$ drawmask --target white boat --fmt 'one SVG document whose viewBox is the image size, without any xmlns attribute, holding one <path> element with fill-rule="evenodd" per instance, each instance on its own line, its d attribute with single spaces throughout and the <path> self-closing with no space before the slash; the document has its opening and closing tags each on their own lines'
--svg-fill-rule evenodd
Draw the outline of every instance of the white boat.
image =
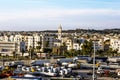
<svg viewBox="0 0 120 80">
<path fill-rule="evenodd" d="M 40 73 L 46 76 L 50 76 L 53 77 L 57 76 L 57 73 L 51 72 L 42 72 Z"/>
<path fill-rule="evenodd" d="M 38 77 L 31 74 L 26 74 L 22 77 L 16 76 L 11 76 L 12 79 L 19 80 L 43 80 L 42 77 Z"/>
<path fill-rule="evenodd" d="M 57 62 L 63 63 L 67 62 L 65 63 L 73 62 L 73 59 L 69 58 L 64 58 L 62 59 L 57 59 Z"/>
<path fill-rule="evenodd" d="M 119 77 L 120 75 L 120 69 L 117 69 L 116 72 Z"/>
<path fill-rule="evenodd" d="M 25 74 L 24 77 L 37 77 L 31 74 Z"/>
<path fill-rule="evenodd" d="M 120 69 L 120 67 L 119 63 L 110 63 L 109 66 L 110 68 L 119 69 Z"/>
<path fill-rule="evenodd" d="M 57 76 L 57 72 L 56 74 L 53 70 L 54 69 L 53 66 L 50 66 L 50 68 L 44 67 L 37 68 L 37 71 L 32 72 L 28 72 L 31 74 L 38 75 L 50 76 L 53 77 Z"/>
<path fill-rule="evenodd" d="M 93 64 L 83 63 L 81 63 L 80 66 L 80 68 L 86 68 L 88 69 L 91 68 L 89 69 L 93 68 Z M 97 66 L 94 67 L 97 68 Z"/>
<path fill-rule="evenodd" d="M 67 65 L 69 66 L 67 67 L 72 68 L 77 68 L 77 64 L 76 63 L 72 63 Z"/>
<path fill-rule="evenodd" d="M 38 72 L 30 72 L 30 74 L 38 75 L 43 76 L 48 76 L 53 77 L 57 76 L 57 73 L 51 72 L 40 72 L 36 71 Z"/>
<path fill-rule="evenodd" d="M 120 67 L 119 63 L 109 63 L 108 65 L 106 64 L 102 64 L 99 66 L 106 68 L 119 69 L 120 69 Z"/>
<path fill-rule="evenodd" d="M 120 57 L 109 57 L 108 60 L 110 62 L 119 62 L 120 61 Z"/>
<path fill-rule="evenodd" d="M 88 62 L 92 60 L 93 59 L 89 56 L 77 56 L 73 59 L 76 60 L 84 60 L 88 61 Z"/>
<path fill-rule="evenodd" d="M 69 64 L 66 62 L 62 62 L 62 66 L 67 66 Z"/>
<path fill-rule="evenodd" d="M 31 65 L 36 66 L 41 66 L 45 64 L 46 62 L 47 64 L 51 62 L 48 60 L 36 60 L 32 62 Z"/>
</svg>

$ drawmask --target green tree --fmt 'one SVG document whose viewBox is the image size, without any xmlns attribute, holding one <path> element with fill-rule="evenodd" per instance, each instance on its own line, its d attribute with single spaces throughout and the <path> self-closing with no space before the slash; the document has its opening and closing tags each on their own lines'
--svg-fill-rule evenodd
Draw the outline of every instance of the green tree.
<svg viewBox="0 0 120 80">
<path fill-rule="evenodd" d="M 76 53 L 75 49 L 71 49 L 70 51 L 69 49 L 69 53 L 71 57 L 75 56 L 75 51 Z"/>
<path fill-rule="evenodd" d="M 47 53 L 51 53 L 52 51 L 52 49 L 46 48 L 45 49 L 44 47 L 43 52 Z"/>
<path fill-rule="evenodd" d="M 37 52 L 40 52 L 41 46 L 36 46 Z"/>
<path fill-rule="evenodd" d="M 16 52 L 14 50 L 12 53 L 13 55 L 13 59 L 17 58 L 16 57 Z"/>
<path fill-rule="evenodd" d="M 118 52 L 117 48 L 116 50 L 114 50 L 111 48 L 110 47 L 108 51 L 106 51 L 107 56 L 114 56 L 118 54 L 117 52 Z"/>
<path fill-rule="evenodd" d="M 75 55 L 82 55 L 82 51 L 81 50 L 77 50 Z"/>
<path fill-rule="evenodd" d="M 65 51 L 64 54 L 64 56 L 69 58 L 73 56 L 72 55 L 69 51 Z"/>
<path fill-rule="evenodd" d="M 49 41 L 45 41 L 45 47 L 48 47 L 49 45 Z"/>
<path fill-rule="evenodd" d="M 79 50 L 72 49 L 68 51 L 66 51 L 64 52 L 64 56 L 69 57 L 73 57 L 81 54 L 81 51 Z"/>
<path fill-rule="evenodd" d="M 63 46 L 66 46 L 66 44 L 67 43 L 63 42 Z"/>
<path fill-rule="evenodd" d="M 32 59 L 34 50 L 32 46 L 31 45 L 28 51 L 29 55 L 29 58 Z"/>
<path fill-rule="evenodd" d="M 114 50 L 112 50 L 112 56 L 117 56 L 117 54 L 118 50 L 116 49 Z"/>
<path fill-rule="evenodd" d="M 99 56 L 103 57 L 105 55 L 103 50 L 99 49 L 101 50 L 97 50 L 96 54 Z"/>
<path fill-rule="evenodd" d="M 83 55 L 91 55 L 89 56 L 93 55 L 91 54 L 93 50 L 92 45 L 93 47 L 93 45 L 92 41 L 85 41 L 82 46 L 82 51 Z"/>
<path fill-rule="evenodd" d="M 38 51 L 39 53 L 40 51 L 42 42 L 41 44 L 40 40 L 38 43 L 37 41 L 38 46 L 36 46 L 36 48 Z"/>
</svg>

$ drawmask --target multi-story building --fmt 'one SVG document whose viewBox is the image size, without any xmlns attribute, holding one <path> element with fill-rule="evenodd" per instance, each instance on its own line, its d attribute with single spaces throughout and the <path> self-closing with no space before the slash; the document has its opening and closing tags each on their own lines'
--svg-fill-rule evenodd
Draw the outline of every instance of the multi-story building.
<svg viewBox="0 0 120 80">
<path fill-rule="evenodd" d="M 26 41 L 25 40 L 28 51 L 30 48 L 34 48 L 34 49 L 38 48 L 36 47 L 39 46 L 38 42 L 41 42 L 41 38 L 40 35 L 36 34 L 32 34 L 34 35 L 27 36 L 27 40 Z"/>
<path fill-rule="evenodd" d="M 54 45 L 55 47 L 60 46 L 61 46 L 61 41 L 60 40 L 56 40 L 55 42 L 54 40 Z"/>
<path fill-rule="evenodd" d="M 67 50 L 69 50 L 73 49 L 73 39 L 68 38 L 66 42 Z"/>
<path fill-rule="evenodd" d="M 104 50 L 104 41 L 101 37 L 98 42 L 98 49 L 103 50 Z"/>
<path fill-rule="evenodd" d="M 2 55 L 4 55 L 7 56 L 5 55 L 12 56 L 14 55 L 11 53 L 15 52 L 19 52 L 20 48 L 19 50 L 19 45 L 15 42 L 2 42 L 4 41 L 0 42 L 0 54 Z"/>
<path fill-rule="evenodd" d="M 93 43 L 93 46 L 92 47 L 95 47 L 96 52 L 98 50 L 104 50 L 104 39 L 98 36 L 98 33 L 97 35 L 93 35 L 91 39 Z M 96 46 L 94 46 L 94 45 L 95 45 Z"/>
<path fill-rule="evenodd" d="M 120 38 L 111 38 L 110 41 L 110 47 L 114 50 L 118 50 L 118 53 L 120 53 Z"/>
<path fill-rule="evenodd" d="M 78 50 L 80 50 L 80 44 L 78 43 L 73 43 L 73 49 Z"/>
<path fill-rule="evenodd" d="M 18 34 L 14 36 L 14 41 L 12 42 L 21 42 L 22 40 L 22 35 Z"/>
<path fill-rule="evenodd" d="M 55 38 L 54 37 L 52 34 L 43 34 L 42 37 L 42 48 L 48 48 L 52 49 L 52 48 L 54 45 Z"/>
</svg>

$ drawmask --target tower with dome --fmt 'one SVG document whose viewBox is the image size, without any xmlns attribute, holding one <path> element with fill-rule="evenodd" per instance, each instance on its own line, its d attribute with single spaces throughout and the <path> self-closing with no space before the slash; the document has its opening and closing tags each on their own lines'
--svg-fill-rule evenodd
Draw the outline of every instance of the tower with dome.
<svg viewBox="0 0 120 80">
<path fill-rule="evenodd" d="M 61 40 L 62 34 L 62 28 L 61 24 L 58 28 L 58 39 Z"/>
</svg>

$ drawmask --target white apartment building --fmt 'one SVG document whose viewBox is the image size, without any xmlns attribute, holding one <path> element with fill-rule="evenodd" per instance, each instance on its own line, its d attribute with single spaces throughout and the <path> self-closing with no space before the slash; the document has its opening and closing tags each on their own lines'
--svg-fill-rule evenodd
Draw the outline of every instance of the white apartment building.
<svg viewBox="0 0 120 80">
<path fill-rule="evenodd" d="M 18 42 L 22 41 L 22 35 L 10 35 L 8 36 L 6 35 L 2 36 L 0 36 L 0 41 L 9 42 Z"/>
<path fill-rule="evenodd" d="M 109 40 L 110 40 L 110 37 L 106 36 L 104 36 L 104 41 Z"/>
<path fill-rule="evenodd" d="M 51 48 L 55 45 L 54 44 L 55 39 L 53 35 L 49 34 L 42 34 L 42 48 Z"/>
<path fill-rule="evenodd" d="M 104 48 L 104 38 L 101 38 L 97 35 L 93 35 L 93 37 L 91 38 L 93 45 L 92 43 L 93 47 L 92 45 L 93 49 L 95 44 L 95 49 L 96 51 L 101 49 L 102 51 Z"/>
<path fill-rule="evenodd" d="M 4 55 L 7 56 L 5 55 L 12 56 L 14 55 L 12 54 L 15 50 L 16 53 L 19 52 L 19 45 L 15 42 L 2 42 L 4 41 L 0 42 L 0 54 L 2 55 Z"/>
<path fill-rule="evenodd" d="M 95 49 L 96 51 L 100 49 L 99 42 L 100 41 L 93 41 L 93 49 L 94 47 L 94 43 L 95 45 Z"/>
<path fill-rule="evenodd" d="M 14 51 L 19 54 L 20 52 L 20 43 L 22 40 L 22 35 L 18 34 L 20 35 L 16 34 L 18 35 L 12 35 L 6 36 L 8 35 L 0 36 L 0 52 L 3 56 L 4 55 L 12 56 L 13 51 Z"/>
<path fill-rule="evenodd" d="M 116 50 L 117 48 L 119 54 L 120 52 L 120 38 L 111 38 L 110 41 L 110 45 L 113 50 Z"/>
<path fill-rule="evenodd" d="M 29 47 L 35 48 L 36 50 L 37 46 L 41 46 L 41 51 L 43 51 L 43 48 L 52 48 L 54 44 L 54 40 L 56 40 L 53 38 L 55 37 L 49 34 L 45 34 L 37 35 L 39 34 L 35 34 L 31 36 L 27 36 L 26 45 L 28 50 L 31 48 Z M 38 42 L 41 42 L 41 44 L 38 44 Z"/>
<path fill-rule="evenodd" d="M 73 40 L 69 38 L 68 38 L 66 42 L 67 50 L 69 50 L 73 49 Z"/>
<path fill-rule="evenodd" d="M 26 45 L 28 50 L 31 48 L 29 47 L 36 48 L 39 44 L 37 43 L 41 41 L 40 37 L 41 38 L 38 34 L 33 34 L 33 36 L 27 36 Z"/>
<path fill-rule="evenodd" d="M 55 41 L 54 43 L 54 47 L 55 45 L 57 47 L 58 45 L 58 47 L 61 46 L 61 41 L 57 40 L 59 41 Z"/>
<path fill-rule="evenodd" d="M 78 50 L 80 50 L 80 44 L 78 43 L 73 43 L 73 49 Z"/>
<path fill-rule="evenodd" d="M 15 36 L 14 35 L 10 35 L 9 40 L 10 42 L 14 42 L 14 38 Z"/>
<path fill-rule="evenodd" d="M 14 41 L 12 42 L 21 42 L 22 40 L 22 35 L 18 34 L 14 36 Z"/>
<path fill-rule="evenodd" d="M 7 42 L 8 40 L 8 36 L 4 35 L 5 36 L 0 36 L 0 41 L 2 41 Z"/>
<path fill-rule="evenodd" d="M 98 45 L 98 49 L 104 50 L 104 39 L 99 39 L 98 43 L 97 47 Z"/>
</svg>

